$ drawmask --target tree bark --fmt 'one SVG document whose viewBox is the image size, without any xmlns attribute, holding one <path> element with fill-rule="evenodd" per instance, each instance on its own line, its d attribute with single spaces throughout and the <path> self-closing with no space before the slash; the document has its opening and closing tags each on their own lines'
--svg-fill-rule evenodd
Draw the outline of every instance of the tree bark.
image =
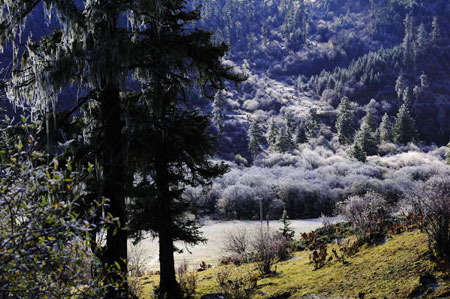
<svg viewBox="0 0 450 299">
<path fill-rule="evenodd" d="M 175 275 L 174 250 L 172 229 L 171 200 L 169 186 L 169 182 L 168 163 L 164 160 L 166 155 L 165 151 L 164 132 L 162 134 L 156 159 L 155 167 L 156 177 L 156 182 L 158 198 L 158 221 L 157 219 L 159 242 L 160 275 L 159 298 L 181 298 L 181 293 Z"/>
<path fill-rule="evenodd" d="M 122 130 L 125 124 L 121 119 L 121 112 L 119 91 L 120 90 L 108 84 L 102 91 L 100 97 L 103 132 L 102 148 L 103 152 L 103 196 L 109 199 L 109 206 L 106 211 L 119 220 L 120 225 L 115 231 L 114 227 L 107 229 L 106 248 L 103 257 L 103 262 L 118 271 L 109 272 L 107 276 L 114 282 L 119 282 L 119 288 L 111 287 L 107 290 L 106 298 L 128 298 L 128 290 L 125 278 L 127 274 L 127 233 L 125 229 L 126 221 L 125 201 L 123 188 L 124 184 L 124 144 L 122 136 Z"/>
</svg>

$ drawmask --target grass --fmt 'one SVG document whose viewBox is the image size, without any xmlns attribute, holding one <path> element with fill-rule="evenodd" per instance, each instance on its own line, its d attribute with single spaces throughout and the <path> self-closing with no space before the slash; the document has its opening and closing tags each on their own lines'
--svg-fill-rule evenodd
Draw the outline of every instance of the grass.
<svg viewBox="0 0 450 299">
<path fill-rule="evenodd" d="M 274 298 L 283 294 L 289 294 L 290 298 L 310 298 L 314 296 L 320 296 L 326 298 L 357 298 L 361 296 L 365 298 L 406 298 L 410 297 L 423 298 L 450 298 L 450 275 L 439 270 L 432 261 L 429 255 L 427 245 L 427 236 L 417 231 L 405 233 L 388 238 L 386 243 L 379 245 L 364 245 L 356 255 L 347 259 L 348 263 L 344 264 L 335 260 L 327 263 L 323 268 L 316 270 L 309 260 L 309 251 L 296 252 L 290 260 L 277 263 L 276 273 L 267 277 L 261 277 L 258 281 L 258 286 L 254 291 L 252 298 Z M 199 298 L 205 294 L 218 292 L 216 277 L 217 271 L 223 271 L 223 267 L 217 267 L 203 272 L 198 273 L 198 286 L 196 296 Z M 158 276 L 146 277 L 141 281 L 145 287 L 145 293 L 150 294 L 152 287 L 158 284 Z M 428 276 L 437 278 L 433 288 L 420 288 Z M 241 273 L 255 270 L 255 266 L 250 264 L 234 269 L 235 273 Z M 329 255 L 333 247 L 329 245 L 328 251 Z"/>
</svg>

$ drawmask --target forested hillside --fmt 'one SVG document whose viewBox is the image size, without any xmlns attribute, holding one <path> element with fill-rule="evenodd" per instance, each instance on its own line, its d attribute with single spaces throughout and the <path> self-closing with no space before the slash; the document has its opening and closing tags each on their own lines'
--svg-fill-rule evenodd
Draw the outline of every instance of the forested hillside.
<svg viewBox="0 0 450 299">
<path fill-rule="evenodd" d="M 449 3 L 443 0 L 421 1 L 396 0 L 350 1 L 264 1 L 240 1 L 236 0 L 206 1 L 194 0 L 191 7 L 201 6 L 202 19 L 199 26 L 215 32 L 215 41 L 228 43 L 231 48 L 227 58 L 248 73 L 250 79 L 235 90 L 232 86 L 229 92 L 216 96 L 227 99 L 218 100 L 214 110 L 219 123 L 219 129 L 224 131 L 222 156 L 231 160 L 237 153 L 251 161 L 251 151 L 247 149 L 250 120 L 263 124 L 262 131 L 266 135 L 272 119 L 278 127 L 283 128 L 284 119 L 291 118 L 295 127 L 306 122 L 309 109 L 315 108 L 322 124 L 336 134 L 336 109 L 342 98 L 347 96 L 354 106 L 356 126 L 358 128 L 371 99 L 376 100 L 370 104 L 377 127 L 385 113 L 393 122 L 404 102 L 414 120 L 418 134 L 403 140 L 444 145 L 450 140 L 450 133 L 447 119 L 450 111 L 447 99 L 450 92 L 448 88 L 450 70 L 448 53 Z M 270 142 L 266 138 L 260 142 L 265 150 Z M 225 113 L 222 121 L 219 113 Z"/>
<path fill-rule="evenodd" d="M 445 163 L 446 145 L 450 140 L 450 59 L 449 52 L 450 4 L 445 0 L 417 1 L 402 0 L 340 1 L 327 0 L 307 1 L 286 0 L 282 1 L 240 1 L 236 0 L 204 1 L 196 0 L 191 3 L 193 8 L 198 7 L 202 16 L 198 26 L 213 31 L 216 43 L 225 42 L 231 46 L 224 63 L 240 68 L 249 78 L 238 86 L 229 85 L 228 90 L 217 93 L 212 105 L 203 103 L 204 110 L 211 112 L 218 137 L 219 157 L 232 162 L 232 171 L 223 178 L 216 181 L 206 195 L 197 190 L 189 189 L 187 196 L 194 199 L 193 210 L 197 213 L 215 214 L 231 218 L 259 218 L 257 197 L 264 198 L 264 207 L 269 218 L 279 218 L 286 206 L 290 217 L 317 217 L 322 213 L 333 214 L 336 203 L 354 194 L 362 194 L 370 190 L 380 193 L 393 204 L 404 196 L 412 185 L 449 172 Z"/>
</svg>

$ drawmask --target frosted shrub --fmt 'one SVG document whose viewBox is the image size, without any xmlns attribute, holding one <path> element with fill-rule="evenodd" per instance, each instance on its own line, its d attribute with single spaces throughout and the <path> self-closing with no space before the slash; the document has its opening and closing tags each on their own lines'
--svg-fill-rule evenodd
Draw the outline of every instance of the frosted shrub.
<svg viewBox="0 0 450 299">
<path fill-rule="evenodd" d="M 248 234 L 245 228 L 240 228 L 233 232 L 228 232 L 224 247 L 225 252 L 231 255 L 232 259 L 235 263 L 240 264 L 248 259 L 249 254 L 250 242 Z"/>
<path fill-rule="evenodd" d="M 288 240 L 280 234 L 271 232 L 270 230 L 261 229 L 259 232 L 255 234 L 251 244 L 253 254 L 255 259 L 257 263 L 257 267 L 261 274 L 269 274 L 273 272 L 272 269 L 273 265 L 279 260 L 281 260 L 285 258 L 289 255 Z"/>
<path fill-rule="evenodd" d="M 354 233 L 359 241 L 364 241 L 373 237 L 383 234 L 384 224 L 389 214 L 389 209 L 386 202 L 382 196 L 376 193 L 370 192 L 362 196 L 352 196 L 345 201 L 341 206 L 341 212 L 352 225 Z"/>
<path fill-rule="evenodd" d="M 425 183 L 417 186 L 406 195 L 405 201 L 405 205 L 411 214 L 415 215 L 414 219 L 428 236 L 430 249 L 441 262 L 449 265 L 450 261 L 450 179 L 441 176 L 437 176 L 432 178 Z"/>
</svg>

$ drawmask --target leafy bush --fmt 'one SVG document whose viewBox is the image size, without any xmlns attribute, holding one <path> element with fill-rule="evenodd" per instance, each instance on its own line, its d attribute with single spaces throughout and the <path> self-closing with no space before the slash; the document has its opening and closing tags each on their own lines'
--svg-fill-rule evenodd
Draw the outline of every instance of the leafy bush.
<svg viewBox="0 0 450 299">
<path fill-rule="evenodd" d="M 56 158 L 52 159 L 37 150 L 38 142 L 35 138 L 39 128 L 34 125 L 28 125 L 24 118 L 22 124 L 14 125 L 8 120 L 2 123 L 0 129 L 0 154 L 1 158 L 0 181 L 0 290 L 17 298 L 71 298 L 81 296 L 92 298 L 100 298 L 108 285 L 103 276 L 116 268 L 100 269 L 99 262 L 90 250 L 91 233 L 99 224 L 112 225 L 111 218 L 99 219 L 98 214 L 106 202 L 92 202 L 82 217 L 75 210 L 83 200 L 85 186 L 83 182 L 91 175 L 92 167 L 75 171 L 72 167 L 70 160 L 65 160 L 65 165 Z M 89 269 L 98 269 L 91 273 Z"/>
</svg>

